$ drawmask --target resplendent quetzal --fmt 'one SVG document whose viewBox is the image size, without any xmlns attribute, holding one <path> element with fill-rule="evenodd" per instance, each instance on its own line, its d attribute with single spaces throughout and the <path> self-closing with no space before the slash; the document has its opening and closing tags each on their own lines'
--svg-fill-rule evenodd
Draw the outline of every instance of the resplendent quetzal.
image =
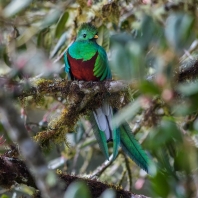
<svg viewBox="0 0 198 198">
<path fill-rule="evenodd" d="M 110 68 L 109 68 L 107 55 L 105 51 L 101 46 L 96 43 L 96 39 L 98 38 L 97 29 L 90 23 L 85 23 L 81 25 L 81 26 L 77 35 L 76 39 L 68 49 L 66 53 L 64 54 L 65 70 L 68 74 L 72 80 L 95 81 L 101 81 L 112 78 Z M 107 102 L 103 102 L 103 105 L 99 108 L 93 111 L 93 117 L 96 118 L 91 121 L 96 122 L 96 126 L 94 130 L 95 135 L 101 149 L 105 155 L 107 159 L 109 159 L 108 144 L 107 146 L 108 141 L 113 141 L 113 158 L 117 157 L 119 146 L 120 144 L 122 148 L 142 169 L 148 172 L 148 164 L 149 162 L 148 157 L 134 137 L 129 126 L 126 122 L 118 128 L 113 128 L 111 124 L 111 120 L 113 115 L 113 109 Z"/>
</svg>

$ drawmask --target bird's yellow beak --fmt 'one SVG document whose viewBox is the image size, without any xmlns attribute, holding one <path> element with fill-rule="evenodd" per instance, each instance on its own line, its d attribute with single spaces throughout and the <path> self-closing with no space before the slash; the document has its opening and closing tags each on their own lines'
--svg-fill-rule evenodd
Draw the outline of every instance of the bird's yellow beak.
<svg viewBox="0 0 198 198">
<path fill-rule="evenodd" d="M 97 33 L 94 37 L 96 40 L 98 37 Z"/>
</svg>

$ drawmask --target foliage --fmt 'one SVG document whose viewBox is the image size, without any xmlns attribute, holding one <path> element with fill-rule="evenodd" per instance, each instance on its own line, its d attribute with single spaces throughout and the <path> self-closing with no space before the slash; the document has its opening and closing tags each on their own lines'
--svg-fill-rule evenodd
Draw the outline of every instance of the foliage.
<svg viewBox="0 0 198 198">
<path fill-rule="evenodd" d="M 197 51 L 198 37 L 196 0 L 174 0 L 170 1 L 162 0 L 135 0 L 131 1 L 119 0 L 112 1 L 98 0 L 77 0 L 76 2 L 59 0 L 41 1 L 42 0 L 14 1 L 0 1 L 0 84 L 2 88 L 1 93 L 14 100 L 14 104 L 21 113 L 21 117 L 30 136 L 39 143 L 39 146 L 44 147 L 42 151 L 50 168 L 59 169 L 70 174 L 86 174 L 91 178 L 97 177 L 102 181 L 121 186 L 125 189 L 153 197 L 196 197 L 197 193 L 198 135 L 198 122 L 197 113 L 198 87 L 197 80 L 198 72 Z M 110 64 L 115 80 L 126 80 L 129 86 L 112 94 L 102 83 L 99 87 L 100 92 L 95 92 L 87 98 L 82 90 L 92 92 L 93 85 L 86 83 L 80 88 L 68 81 L 64 71 L 63 54 L 74 39 L 79 26 L 82 22 L 92 22 L 99 29 L 99 36 L 98 43 L 103 46 L 108 53 Z M 121 152 L 114 162 L 105 162 L 93 135 L 91 124 L 88 120 L 89 111 L 97 106 L 105 97 L 109 97 L 110 103 L 120 109 L 112 121 L 119 126 L 124 120 L 128 120 L 136 138 L 148 153 L 153 162 L 149 176 L 138 167 Z M 3 122 L 0 123 L 0 151 L 3 156 L 15 147 Z M 76 197 L 78 193 L 85 197 L 89 197 L 90 191 L 84 187 L 84 183 L 75 182 L 66 190 L 66 195 Z M 11 180 L 10 186 L 6 183 L 11 190 L 8 194 L 15 193 L 20 194 Z M 0 175 L 2 197 L 7 197 L 3 182 Z M 101 197 L 114 197 L 113 191 L 106 191 Z M 16 160 L 22 156 L 13 154 L 8 156 Z M 31 194 L 33 190 L 25 189 L 22 194 Z"/>
</svg>

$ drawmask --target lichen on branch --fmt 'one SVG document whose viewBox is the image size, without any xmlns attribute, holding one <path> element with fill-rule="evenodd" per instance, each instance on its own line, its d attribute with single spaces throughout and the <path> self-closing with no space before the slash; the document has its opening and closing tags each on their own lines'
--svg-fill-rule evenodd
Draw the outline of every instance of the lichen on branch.
<svg viewBox="0 0 198 198">
<path fill-rule="evenodd" d="M 33 81 L 32 82 L 32 86 L 28 91 L 23 91 L 20 97 L 21 100 L 29 96 L 32 96 L 32 99 L 45 96 L 51 96 L 57 99 L 58 97 L 63 99 L 61 99 L 63 106 L 62 112 L 60 114 L 57 118 L 51 120 L 48 125 L 47 130 L 39 132 L 34 138 L 43 147 L 48 147 L 50 144 L 50 142 L 59 143 L 63 142 L 67 143 L 64 135 L 68 132 L 74 131 L 74 127 L 78 120 L 82 116 L 88 115 L 91 111 L 97 108 L 106 100 L 110 103 L 112 107 L 119 109 L 129 103 L 129 88 L 127 83 L 123 81 L 115 81 L 91 82 L 77 81 L 59 80 L 52 80 L 38 79 Z"/>
</svg>

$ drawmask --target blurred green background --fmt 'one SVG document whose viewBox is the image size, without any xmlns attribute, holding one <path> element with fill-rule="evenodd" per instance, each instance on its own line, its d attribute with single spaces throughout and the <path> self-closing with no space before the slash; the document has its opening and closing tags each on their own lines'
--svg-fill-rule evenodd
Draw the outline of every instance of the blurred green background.
<svg viewBox="0 0 198 198">
<path fill-rule="evenodd" d="M 144 150 L 146 150 L 153 162 L 149 176 L 122 153 L 118 157 L 99 177 L 99 180 L 121 186 L 127 190 L 150 197 L 175 198 L 189 198 L 198 196 L 198 118 L 197 114 L 198 106 L 198 84 L 197 80 L 198 68 L 197 55 L 198 49 L 197 0 L 130 0 L 117 0 L 113 1 L 93 0 L 81 0 L 73 1 L 53 0 L 49 1 L 41 0 L 28 0 L 24 1 L 16 0 L 0 0 L 0 79 L 8 78 L 19 82 L 37 77 L 50 79 L 59 78 L 66 78 L 62 56 L 67 47 L 75 38 L 79 25 L 85 22 L 92 22 L 99 30 L 99 36 L 98 43 L 104 47 L 108 54 L 110 64 L 115 80 L 127 80 L 130 85 L 129 91 L 131 99 L 131 103 L 127 107 L 117 114 L 115 118 L 116 122 L 122 122 L 123 117 L 128 120 L 137 140 L 141 143 Z M 52 149 L 44 151 L 45 156 L 50 168 L 63 170 L 70 174 L 91 175 L 105 160 L 95 140 L 90 123 L 86 118 L 80 119 L 76 126 L 76 132 L 67 133 L 67 139 L 70 144 L 69 149 L 65 144 L 51 145 Z M 16 107 L 21 111 L 21 116 L 25 121 L 29 134 L 33 136 L 47 127 L 47 123 L 58 115 L 63 107 L 63 99 L 46 97 L 34 104 L 29 97 L 25 102 L 29 105 L 21 105 L 16 98 Z M 8 194 L 5 188 L 0 188 L 0 193 L 12 197 L 15 193 L 17 197 L 22 194 L 26 196 L 31 195 L 31 191 L 26 187 L 13 187 Z M 4 153 L 12 143 L 2 125 L 0 125 L 0 133 L 6 141 L 0 145 L 0 152 Z M 83 184 L 73 184 L 74 189 L 84 189 Z M 89 195 L 85 191 L 85 197 L 89 197 Z M 107 193 L 106 197 L 114 196 Z"/>
</svg>

